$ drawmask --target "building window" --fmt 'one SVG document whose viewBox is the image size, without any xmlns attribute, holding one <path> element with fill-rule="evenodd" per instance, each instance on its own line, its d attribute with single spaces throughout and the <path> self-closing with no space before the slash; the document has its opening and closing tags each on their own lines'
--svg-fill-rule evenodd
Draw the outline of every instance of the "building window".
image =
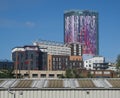
<svg viewBox="0 0 120 98">
<path fill-rule="evenodd" d="M 88 62 L 91 63 L 91 60 Z"/>
<path fill-rule="evenodd" d="M 58 78 L 62 76 L 62 74 L 57 74 L 57 76 Z"/>
<path fill-rule="evenodd" d="M 28 59 L 28 55 L 27 53 L 25 59 Z"/>
<path fill-rule="evenodd" d="M 68 65 L 67 61 L 66 64 L 67 65 Z"/>
<path fill-rule="evenodd" d="M 33 65 L 33 61 L 31 61 L 31 65 Z"/>
<path fill-rule="evenodd" d="M 53 61 L 55 61 L 55 58 L 53 56 Z"/>
<path fill-rule="evenodd" d="M 61 61 L 61 58 L 59 58 L 59 61 Z"/>
<path fill-rule="evenodd" d="M 95 63 L 97 63 L 97 60 L 95 60 Z"/>
<path fill-rule="evenodd" d="M 59 69 L 61 69 L 61 66 L 59 66 Z"/>
<path fill-rule="evenodd" d="M 66 61 L 68 61 L 68 58 L 66 58 Z"/>
<path fill-rule="evenodd" d="M 61 62 L 59 62 L 59 65 L 61 65 Z"/>
<path fill-rule="evenodd" d="M 38 76 L 38 74 L 32 74 L 33 79 L 34 78 L 37 78 Z"/>
<path fill-rule="evenodd" d="M 21 54 L 21 60 L 23 58 L 23 54 Z"/>
<path fill-rule="evenodd" d="M 49 78 L 54 78 L 54 74 L 49 74 Z"/>
<path fill-rule="evenodd" d="M 55 62 L 53 62 L 53 65 L 55 65 Z"/>
<path fill-rule="evenodd" d="M 28 77 L 30 75 L 28 74 L 24 74 L 24 77 Z"/>
<path fill-rule="evenodd" d="M 75 62 L 73 62 L 73 66 L 75 66 Z"/>
<path fill-rule="evenodd" d="M 56 61 L 58 61 L 58 58 L 56 58 Z"/>
<path fill-rule="evenodd" d="M 46 77 L 46 74 L 41 74 L 41 77 L 44 78 Z"/>
<path fill-rule="evenodd" d="M 33 54 L 31 54 L 31 59 L 33 59 Z"/>
<path fill-rule="evenodd" d="M 88 66 L 91 67 L 91 65 Z"/>
</svg>

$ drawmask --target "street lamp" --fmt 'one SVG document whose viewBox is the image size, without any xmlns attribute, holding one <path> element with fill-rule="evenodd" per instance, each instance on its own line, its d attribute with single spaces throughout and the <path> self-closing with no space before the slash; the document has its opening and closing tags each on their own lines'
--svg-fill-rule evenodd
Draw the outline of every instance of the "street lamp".
<svg viewBox="0 0 120 98">
<path fill-rule="evenodd" d="M 11 89 L 9 87 L 7 91 L 11 94 L 15 96 L 13 97 L 16 98 L 16 93 L 9 90 Z"/>
<path fill-rule="evenodd" d="M 10 90 L 10 86 L 7 91 L 15 97 L 12 98 L 16 98 L 16 93 L 11 91 Z M 23 92 L 22 91 L 18 94 L 23 95 Z"/>
</svg>

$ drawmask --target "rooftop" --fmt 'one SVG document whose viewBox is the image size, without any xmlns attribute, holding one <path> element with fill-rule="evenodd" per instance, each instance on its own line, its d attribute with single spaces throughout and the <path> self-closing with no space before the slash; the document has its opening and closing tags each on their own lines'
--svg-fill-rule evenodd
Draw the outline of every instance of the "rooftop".
<svg viewBox="0 0 120 98">
<path fill-rule="evenodd" d="M 42 40 L 40 39 L 34 42 L 32 43 L 34 44 L 38 44 L 36 45 L 42 44 L 47 45 L 60 46 L 64 46 L 64 43 L 62 42 L 51 41 L 47 40 Z"/>
<path fill-rule="evenodd" d="M 69 79 L 46 79 L 40 78 L 42 79 L 0 79 L 0 89 L 9 89 L 7 88 L 14 89 L 120 89 L 120 79 L 118 78 L 92 78 L 91 80 L 91 78 Z"/>
</svg>

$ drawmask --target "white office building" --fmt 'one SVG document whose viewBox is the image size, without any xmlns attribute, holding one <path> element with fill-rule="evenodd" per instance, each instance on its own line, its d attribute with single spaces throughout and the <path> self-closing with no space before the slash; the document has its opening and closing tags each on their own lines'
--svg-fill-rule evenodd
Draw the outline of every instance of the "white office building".
<svg viewBox="0 0 120 98">
<path fill-rule="evenodd" d="M 93 58 L 85 60 L 84 63 L 84 68 L 86 68 L 88 70 L 94 70 L 95 68 L 93 67 L 98 66 L 99 66 L 104 63 L 105 63 L 105 58 L 101 56 L 94 56 Z M 95 65 L 96 64 L 98 65 Z"/>
<path fill-rule="evenodd" d="M 81 56 L 82 54 L 82 48 L 81 44 L 77 43 L 78 42 L 74 43 L 64 44 L 64 43 L 52 41 L 43 40 L 40 40 L 33 42 L 33 45 L 38 46 L 39 46 L 39 47 L 42 52 L 46 52 L 51 55 L 61 55 L 72 56 L 70 55 L 74 56 L 72 55 L 77 56 Z"/>
<path fill-rule="evenodd" d="M 71 48 L 66 46 L 66 45 L 60 42 L 50 41 L 42 40 L 37 41 L 33 42 L 33 46 L 34 45 L 40 46 L 39 47 L 42 52 L 47 52 L 48 54 L 55 55 L 66 55 L 70 56 L 71 54 Z"/>
</svg>

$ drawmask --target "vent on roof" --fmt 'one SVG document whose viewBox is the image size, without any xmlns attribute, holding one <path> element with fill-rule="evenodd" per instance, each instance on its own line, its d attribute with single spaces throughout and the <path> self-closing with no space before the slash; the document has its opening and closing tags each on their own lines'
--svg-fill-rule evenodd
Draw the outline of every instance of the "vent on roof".
<svg viewBox="0 0 120 98">
<path fill-rule="evenodd" d="M 31 80 L 20 80 L 19 83 L 14 87 L 17 88 L 30 88 L 32 84 L 33 81 Z"/>
<path fill-rule="evenodd" d="M 81 88 L 95 88 L 96 87 L 92 81 L 93 80 L 87 79 L 80 79 L 82 80 L 78 80 L 78 82 Z"/>
<path fill-rule="evenodd" d="M 48 88 L 63 88 L 63 80 L 56 80 L 52 79 L 54 80 L 49 80 L 48 84 Z"/>
<path fill-rule="evenodd" d="M 111 84 L 113 88 L 120 88 L 120 79 L 108 79 L 108 83 L 109 81 L 110 83 Z"/>
</svg>

